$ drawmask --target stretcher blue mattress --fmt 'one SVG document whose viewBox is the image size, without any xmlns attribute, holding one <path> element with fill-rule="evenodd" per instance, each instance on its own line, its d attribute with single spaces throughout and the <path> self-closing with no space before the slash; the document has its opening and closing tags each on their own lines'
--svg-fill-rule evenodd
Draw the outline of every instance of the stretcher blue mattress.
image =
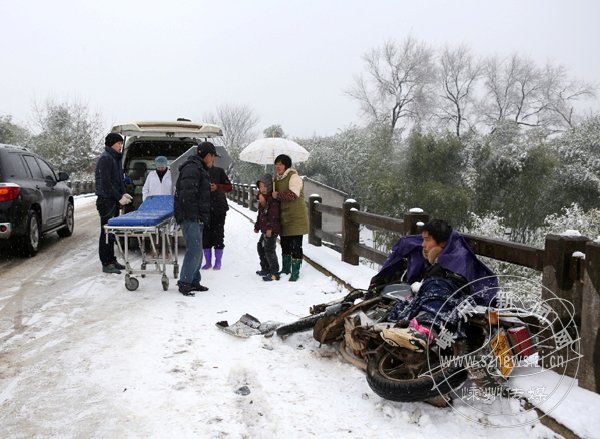
<svg viewBox="0 0 600 439">
<path fill-rule="evenodd" d="M 116 217 L 109 219 L 108 226 L 121 227 L 151 227 L 159 224 L 173 215 L 174 196 L 170 195 L 149 196 L 140 206 L 138 210 Z"/>
</svg>

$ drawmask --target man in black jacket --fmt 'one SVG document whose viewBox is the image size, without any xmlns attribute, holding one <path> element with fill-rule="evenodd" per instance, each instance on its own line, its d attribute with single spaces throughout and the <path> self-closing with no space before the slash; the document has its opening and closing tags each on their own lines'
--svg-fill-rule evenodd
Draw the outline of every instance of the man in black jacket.
<svg viewBox="0 0 600 439">
<path fill-rule="evenodd" d="M 196 156 L 191 156 L 179 167 L 179 175 L 177 180 L 174 201 L 174 214 L 176 222 L 180 225 L 186 242 L 186 250 L 178 284 L 180 293 L 186 296 L 195 296 L 194 291 L 208 291 L 207 287 L 201 285 L 200 267 L 202 262 L 202 242 L 203 228 L 209 223 L 210 215 L 210 182 L 207 163 L 216 156 L 216 150 L 213 144 L 209 142 L 203 142 L 198 145 Z"/>
<path fill-rule="evenodd" d="M 105 139 L 105 149 L 98 161 L 95 169 L 96 193 L 97 197 L 96 206 L 100 216 L 101 230 L 99 240 L 99 257 L 101 261 L 104 273 L 120 274 L 125 267 L 117 262 L 114 252 L 115 237 L 111 233 L 107 243 L 104 227 L 110 218 L 118 216 L 119 207 L 131 203 L 133 197 L 126 193 L 123 178 L 121 159 L 122 157 L 123 137 L 117 133 L 109 133 Z"/>
</svg>

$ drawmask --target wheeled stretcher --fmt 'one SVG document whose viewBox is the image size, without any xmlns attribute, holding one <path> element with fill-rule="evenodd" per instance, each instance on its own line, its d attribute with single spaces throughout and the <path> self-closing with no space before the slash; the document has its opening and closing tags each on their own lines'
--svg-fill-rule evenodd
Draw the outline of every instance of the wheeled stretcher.
<svg viewBox="0 0 600 439">
<path fill-rule="evenodd" d="M 125 281 L 125 287 L 132 292 L 139 287 L 139 280 L 134 276 L 139 275 L 143 277 L 156 274 L 161 275 L 161 279 L 163 290 L 167 291 L 169 284 L 169 279 L 166 273 L 167 265 L 173 265 L 173 275 L 176 279 L 179 273 L 178 256 L 178 227 L 173 216 L 173 207 L 174 197 L 170 195 L 149 196 L 137 210 L 120 216 L 109 219 L 108 224 L 104 226 L 107 239 L 110 233 L 114 235 L 119 249 L 123 256 L 126 268 Z M 137 238 L 142 257 L 140 270 L 132 269 L 129 252 L 129 238 Z M 151 254 L 147 255 L 145 242 L 148 238 L 151 248 Z M 160 253 L 156 250 L 159 243 L 161 243 Z M 154 270 L 147 270 L 149 265 L 154 266 Z"/>
</svg>

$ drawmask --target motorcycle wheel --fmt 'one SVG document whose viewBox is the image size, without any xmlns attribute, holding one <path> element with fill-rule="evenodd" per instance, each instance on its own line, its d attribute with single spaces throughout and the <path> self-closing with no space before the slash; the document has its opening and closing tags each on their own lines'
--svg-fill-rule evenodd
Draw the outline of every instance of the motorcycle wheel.
<svg viewBox="0 0 600 439">
<path fill-rule="evenodd" d="M 445 395 L 461 385 L 468 378 L 468 372 L 464 367 L 454 366 L 439 368 L 439 359 L 430 350 L 428 362 L 425 353 L 421 354 L 421 366 L 416 369 L 410 360 L 415 358 L 413 353 L 402 348 L 393 348 L 389 349 L 382 349 L 376 354 L 370 357 L 367 366 L 367 383 L 376 394 L 385 399 L 402 402 L 413 402 L 424 401 L 440 395 Z M 456 357 L 465 355 L 468 351 L 467 344 L 463 342 L 455 342 L 453 351 L 448 353 Z"/>
</svg>

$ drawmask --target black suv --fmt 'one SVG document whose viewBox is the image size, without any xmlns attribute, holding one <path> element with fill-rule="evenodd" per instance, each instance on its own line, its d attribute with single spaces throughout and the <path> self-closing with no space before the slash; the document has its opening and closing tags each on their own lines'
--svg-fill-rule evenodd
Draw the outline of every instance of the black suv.
<svg viewBox="0 0 600 439">
<path fill-rule="evenodd" d="M 22 147 L 0 144 L 0 240 L 9 240 L 17 244 L 12 246 L 27 256 L 33 256 L 38 252 L 41 235 L 56 231 L 61 238 L 71 236 L 74 229 L 74 207 L 71 189 L 64 182 L 70 177 L 64 172 L 59 172 L 58 176 L 50 165 L 38 155 Z"/>
</svg>

